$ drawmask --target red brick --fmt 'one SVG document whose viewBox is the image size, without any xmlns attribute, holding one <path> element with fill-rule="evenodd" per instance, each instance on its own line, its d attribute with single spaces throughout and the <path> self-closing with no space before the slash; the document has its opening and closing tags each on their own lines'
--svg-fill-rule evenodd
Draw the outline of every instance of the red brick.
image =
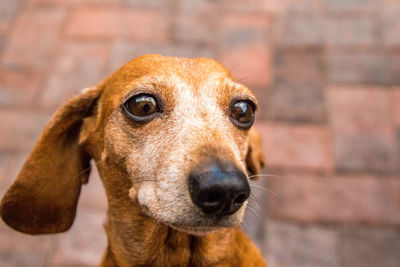
<svg viewBox="0 0 400 267">
<path fill-rule="evenodd" d="M 10 157 L 10 153 L 0 151 L 0 196 L 2 196 L 5 190 L 5 187 L 8 186 L 8 178 L 5 174 L 5 170 L 7 167 L 8 158 Z"/>
<path fill-rule="evenodd" d="M 55 8 L 28 8 L 21 11 L 18 15 L 14 24 L 14 25 L 9 34 L 8 39 L 1 57 L 1 63 L 7 67 L 21 69 L 28 68 L 36 71 L 45 69 L 49 66 L 57 40 L 60 28 L 64 18 L 65 12 L 64 10 Z"/>
<path fill-rule="evenodd" d="M 390 96 L 391 102 L 392 117 L 394 121 L 395 126 L 399 129 L 400 129 L 400 88 L 396 89 L 392 91 Z"/>
<path fill-rule="evenodd" d="M 268 189 L 274 192 L 278 197 L 269 197 L 268 211 L 271 216 L 275 218 L 283 218 L 310 223 L 315 222 L 321 223 L 325 222 L 346 223 L 361 223 L 391 225 L 400 225 L 400 187 L 400 177 L 384 177 L 360 176 L 328 177 L 310 176 L 294 174 L 284 176 L 281 181 L 272 178 L 269 183 Z"/>
<path fill-rule="evenodd" d="M 377 10 L 380 6 L 381 5 L 381 1 L 377 0 L 324 0 L 325 7 L 326 7 L 328 11 L 339 12 L 373 12 Z"/>
<path fill-rule="evenodd" d="M 274 82 L 268 96 L 268 102 L 264 111 L 267 117 L 277 120 L 318 122 L 322 122 L 326 120 L 325 103 L 324 97 L 325 77 L 324 69 L 325 65 L 322 50 L 318 49 L 307 50 L 301 49 L 280 49 L 274 52 Z"/>
<path fill-rule="evenodd" d="M 21 4 L 21 0 L 17 0 L 13 1 L 0 1 L 0 33 L 5 33 L 10 26 L 10 23 L 15 15 L 19 5 Z"/>
<path fill-rule="evenodd" d="M 252 85 L 251 90 L 255 95 L 257 99 L 258 103 L 258 106 L 256 114 L 256 121 L 261 121 L 270 120 L 271 116 L 269 112 L 270 106 L 269 107 L 270 99 L 270 95 L 269 97 L 270 92 L 270 88 L 258 87 L 253 86 Z"/>
<path fill-rule="evenodd" d="M 1 221 L 0 226 L 0 266 L 45 266 L 45 262 L 50 243 L 51 236 L 34 236 L 30 235 L 22 234 L 8 227 Z"/>
<path fill-rule="evenodd" d="M 346 267 L 352 267 L 356 266 L 369 267 L 383 266 L 388 267 L 398 267 L 400 260 L 400 231 L 397 229 L 372 228 L 358 227 L 347 227 L 341 231 L 339 238 L 340 246 L 336 247 L 341 255 L 341 266 Z"/>
<path fill-rule="evenodd" d="M 223 0 L 222 3 L 223 9 L 227 11 L 242 12 L 244 13 L 249 12 L 266 12 L 272 14 L 279 14 L 285 11 L 287 5 L 287 1 L 262 0 L 250 0 L 246 1 L 234 0 Z"/>
<path fill-rule="evenodd" d="M 28 6 L 39 7 L 60 6 L 66 7 L 70 7 L 75 6 L 79 4 L 84 5 L 89 4 L 110 5 L 118 6 L 125 2 L 123 1 L 125 0 L 26 0 Z"/>
<path fill-rule="evenodd" d="M 265 205 L 264 197 L 266 193 L 265 188 L 265 179 L 259 179 L 255 180 L 250 180 L 250 184 L 251 192 L 246 208 L 245 216 L 241 225 L 246 234 L 256 245 L 260 250 L 260 251 L 264 251 L 265 246 L 264 245 L 265 236 L 264 233 L 265 220 L 267 219 L 264 211 Z"/>
<path fill-rule="evenodd" d="M 79 7 L 72 12 L 68 19 L 64 33 L 69 37 L 80 38 L 131 38 L 138 42 L 142 41 L 155 42 L 161 42 L 166 40 L 168 27 L 165 16 L 156 12 L 149 10 L 130 9 L 115 7 Z"/>
<path fill-rule="evenodd" d="M 400 63 L 400 54 L 394 51 L 387 51 L 380 49 L 362 49 L 354 50 L 341 51 L 333 50 L 327 54 L 327 76 L 328 82 L 338 84 L 354 84 L 359 83 L 368 84 L 389 85 L 400 84 Z"/>
<path fill-rule="evenodd" d="M 8 127 L 2 127 L 2 131 L 0 131 L 0 149 L 16 149 L 20 150 L 27 149 L 31 149 L 39 135 L 43 129 L 50 117 L 50 114 L 39 112 L 35 113 L 30 110 L 19 111 L 1 110 L 0 113 L 0 125 L 5 125 Z"/>
<path fill-rule="evenodd" d="M 277 42 L 280 46 L 285 47 L 314 46 L 323 46 L 325 42 L 325 19 L 322 15 L 317 12 L 313 12 L 309 14 L 296 14 L 285 16 L 280 23 L 277 24 Z"/>
<path fill-rule="evenodd" d="M 341 245 L 338 242 L 338 233 L 328 227 L 314 226 L 301 226 L 282 221 L 268 220 L 266 227 L 266 242 L 267 252 L 266 258 L 269 266 L 289 266 L 336 267 L 340 266 L 337 254 L 337 247 Z"/>
<path fill-rule="evenodd" d="M 39 104 L 48 107 L 58 107 L 69 98 L 78 93 L 84 88 L 94 86 L 106 77 L 105 75 L 105 71 L 109 57 L 109 47 L 106 45 L 101 43 L 87 42 L 82 43 L 74 42 L 66 42 L 63 45 L 55 62 L 55 65 L 50 74 L 45 84 L 43 92 L 41 94 Z"/>
<path fill-rule="evenodd" d="M 170 56 L 187 57 L 191 58 L 196 57 L 208 57 L 215 58 L 214 53 L 212 49 L 206 48 L 199 48 L 195 46 L 176 44 L 165 44 L 161 45 L 157 44 L 132 44 L 132 42 L 121 40 L 123 41 L 116 41 L 113 45 L 111 54 L 110 65 L 108 68 L 108 72 L 111 73 L 118 69 L 124 64 L 130 60 L 138 56 L 145 54 L 160 54 L 166 56 Z"/>
<path fill-rule="evenodd" d="M 264 15 L 245 15 L 231 14 L 223 17 L 220 30 L 221 40 L 220 44 L 225 48 L 228 48 L 234 46 L 238 46 L 259 43 L 263 43 L 267 44 L 271 38 L 271 23 L 270 19 Z"/>
<path fill-rule="evenodd" d="M 337 18 L 338 17 L 333 17 L 326 20 L 325 33 L 325 37 L 327 45 L 336 46 L 372 46 L 377 44 L 377 37 L 375 33 L 377 28 L 377 21 L 375 17 L 370 15 L 366 16 L 359 16 L 349 15 L 349 16 Z"/>
<path fill-rule="evenodd" d="M 1 153 L 0 156 L 0 196 L 4 195 L 3 194 L 16 178 L 20 170 L 28 156 L 31 151 L 20 151 L 16 152 Z M 7 156 L 5 158 L 1 158 L 1 157 Z"/>
<path fill-rule="evenodd" d="M 236 80 L 249 86 L 268 86 L 271 80 L 271 55 L 270 48 L 259 44 L 253 44 L 249 45 L 223 49 L 216 58 L 231 71 Z"/>
<path fill-rule="evenodd" d="M 4 70 L 0 72 L 0 106 L 14 106 L 19 105 L 24 106 L 32 104 L 32 102 L 40 84 L 40 76 L 37 74 L 29 72 L 13 71 L 8 70 Z"/>
<path fill-rule="evenodd" d="M 89 179 L 89 183 L 83 186 L 82 185 L 79 203 L 80 207 L 84 209 L 100 211 L 105 212 L 107 207 L 107 203 L 106 194 L 103 188 L 103 186 L 96 167 L 93 161 L 91 163 L 92 168 Z"/>
<path fill-rule="evenodd" d="M 334 137 L 335 159 L 337 167 L 342 171 L 364 171 L 394 172 L 399 170 L 400 162 L 398 149 L 397 151 L 395 133 L 391 122 L 387 119 L 391 117 L 389 92 L 383 88 L 367 88 L 357 87 L 353 88 L 339 87 L 333 87 L 328 91 L 329 108 Z"/>
<path fill-rule="evenodd" d="M 147 1 L 149 0 L 127 0 L 126 3 L 129 7 L 142 8 L 152 8 L 160 10 L 161 12 L 165 12 L 166 10 L 172 6 L 173 7 L 177 4 L 170 0 L 169 0 Z M 108 1 L 112 1 L 114 0 L 110 0 Z"/>
<path fill-rule="evenodd" d="M 222 25 L 220 30 L 221 38 L 219 50 L 217 57 L 232 73 L 235 78 L 251 86 L 265 86 L 270 83 L 271 71 L 271 64 L 270 51 L 268 41 L 270 30 L 270 22 L 268 18 L 264 16 L 248 15 L 236 15 L 225 15 L 222 20 Z"/>
<path fill-rule="evenodd" d="M 400 4 L 398 1 L 388 0 L 384 0 L 383 3 L 380 16 L 382 21 L 381 29 L 382 31 L 383 44 L 387 46 L 394 47 L 400 47 L 400 19 L 399 15 L 400 11 Z"/>
<path fill-rule="evenodd" d="M 211 44 L 216 44 L 217 31 L 221 14 L 218 1 L 211 1 L 193 0 L 191 1 L 182 1 L 178 8 L 172 31 L 173 39 L 179 42 L 185 42 L 196 43 L 204 45 Z"/>
<path fill-rule="evenodd" d="M 327 128 L 319 126 L 307 125 L 296 125 L 274 124 L 259 123 L 255 126 L 259 131 L 262 137 L 263 150 L 265 154 L 267 167 L 274 168 L 304 169 L 324 171 L 331 171 L 333 164 L 330 133 Z"/>
<path fill-rule="evenodd" d="M 66 233 L 55 236 L 52 241 L 52 250 L 48 257 L 48 262 L 47 266 L 97 266 L 100 262 L 106 247 L 106 235 L 103 228 L 103 224 L 106 216 L 101 212 L 93 212 L 89 210 L 79 209 L 78 207 L 78 214 L 71 229 Z"/>
</svg>

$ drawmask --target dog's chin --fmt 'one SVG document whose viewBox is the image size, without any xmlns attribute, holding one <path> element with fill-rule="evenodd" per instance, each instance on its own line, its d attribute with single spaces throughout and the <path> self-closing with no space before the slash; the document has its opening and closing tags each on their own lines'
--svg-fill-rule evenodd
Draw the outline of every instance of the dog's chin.
<svg viewBox="0 0 400 267">
<path fill-rule="evenodd" d="M 193 235 L 204 235 L 212 233 L 220 230 L 225 228 L 229 228 L 236 227 L 240 225 L 240 221 L 239 221 L 234 217 L 228 217 L 221 219 L 210 219 L 206 221 L 201 221 L 203 222 L 197 221 L 196 223 L 180 222 L 162 222 L 172 228 L 179 231 L 187 233 Z"/>
<path fill-rule="evenodd" d="M 176 230 L 182 232 L 192 235 L 205 235 L 210 234 L 219 230 L 223 228 L 222 227 L 214 226 L 208 226 L 210 227 L 204 226 L 197 226 L 199 227 L 191 226 L 178 226 L 171 224 L 166 224 L 171 228 Z"/>
</svg>

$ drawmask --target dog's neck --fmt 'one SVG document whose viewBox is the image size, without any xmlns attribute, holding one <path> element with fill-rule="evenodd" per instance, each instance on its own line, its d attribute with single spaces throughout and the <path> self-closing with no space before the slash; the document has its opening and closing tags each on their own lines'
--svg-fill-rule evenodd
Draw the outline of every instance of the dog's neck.
<svg viewBox="0 0 400 267">
<path fill-rule="evenodd" d="M 135 216 L 135 220 L 131 222 L 116 221 L 111 218 L 116 218 L 111 216 L 105 227 L 107 234 L 109 243 L 107 252 L 104 260 L 116 266 L 165 266 L 166 263 L 171 266 L 205 266 L 211 264 L 220 264 L 226 261 L 231 262 L 235 261 L 234 249 L 231 245 L 233 240 L 238 233 L 239 229 L 223 229 L 208 235 L 196 236 L 172 229 L 171 227 L 158 223 L 152 219 L 143 216 L 139 217 Z"/>
</svg>

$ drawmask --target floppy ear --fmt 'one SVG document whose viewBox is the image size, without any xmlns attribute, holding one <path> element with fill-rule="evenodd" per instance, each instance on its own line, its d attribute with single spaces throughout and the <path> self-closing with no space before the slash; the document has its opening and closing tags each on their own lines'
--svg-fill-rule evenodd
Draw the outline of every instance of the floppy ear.
<svg viewBox="0 0 400 267">
<path fill-rule="evenodd" d="M 17 178 L 8 190 L 1 201 L 0 212 L 3 219 L 9 226 L 19 231 L 31 234 L 57 233 L 68 230 L 72 224 L 75 217 L 77 201 L 80 193 L 81 184 L 86 183 L 90 172 L 90 157 L 78 143 L 83 118 L 90 115 L 101 92 L 100 87 L 93 87 L 73 98 L 56 111 L 35 145 L 33 150 L 23 166 Z"/>
<path fill-rule="evenodd" d="M 257 130 L 254 127 L 250 129 L 249 134 L 249 140 L 248 151 L 246 157 L 246 162 L 247 168 L 250 174 L 250 175 L 254 175 L 259 174 L 261 170 L 264 166 L 265 162 L 264 158 L 264 154 L 262 150 L 261 142 L 261 138 Z"/>
</svg>

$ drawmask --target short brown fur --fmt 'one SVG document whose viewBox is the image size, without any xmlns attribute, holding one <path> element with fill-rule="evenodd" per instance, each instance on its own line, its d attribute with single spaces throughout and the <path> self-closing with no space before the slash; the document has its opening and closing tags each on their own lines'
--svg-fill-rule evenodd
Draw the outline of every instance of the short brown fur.
<svg viewBox="0 0 400 267">
<path fill-rule="evenodd" d="M 217 225 L 203 217 L 190 201 L 185 185 L 185 178 L 194 166 L 213 157 L 223 158 L 232 161 L 247 174 L 257 174 L 264 165 L 264 157 L 260 148 L 260 138 L 255 130 L 242 130 L 231 125 L 224 112 L 233 97 L 247 97 L 256 101 L 254 95 L 244 86 L 236 83 L 225 68 L 213 60 L 201 58 L 195 59 L 172 58 L 155 55 L 146 55 L 132 60 L 100 84 L 85 91 L 69 101 L 56 112 L 46 127 L 16 179 L 2 199 L 0 210 L 3 220 L 10 226 L 19 231 L 31 234 L 57 233 L 68 230 L 73 223 L 81 185 L 86 183 L 90 172 L 90 159 L 95 160 L 108 198 L 108 215 L 105 227 L 108 239 L 108 245 L 100 266 L 266 266 L 259 251 L 238 227 L 243 214 L 244 207 L 225 221 Z M 145 124 L 140 124 L 130 121 L 121 113 L 120 104 L 135 90 L 158 93 L 164 102 L 165 116 Z"/>
</svg>

